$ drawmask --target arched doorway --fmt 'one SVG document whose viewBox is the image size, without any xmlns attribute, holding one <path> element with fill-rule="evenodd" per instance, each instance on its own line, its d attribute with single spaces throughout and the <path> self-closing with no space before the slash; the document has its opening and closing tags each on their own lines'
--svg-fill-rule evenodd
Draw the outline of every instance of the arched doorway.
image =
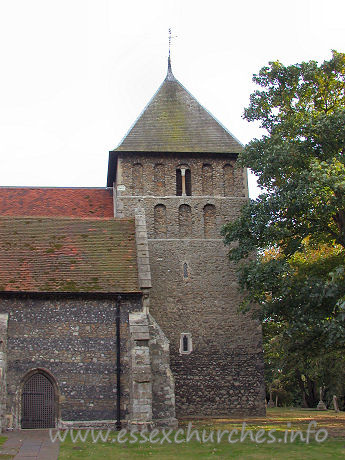
<svg viewBox="0 0 345 460">
<path fill-rule="evenodd" d="M 56 414 L 56 393 L 53 382 L 49 376 L 42 371 L 37 371 L 34 373 L 29 375 L 25 381 L 23 386 L 21 406 L 21 427 L 24 429 L 31 429 L 54 428 L 55 426 Z"/>
</svg>

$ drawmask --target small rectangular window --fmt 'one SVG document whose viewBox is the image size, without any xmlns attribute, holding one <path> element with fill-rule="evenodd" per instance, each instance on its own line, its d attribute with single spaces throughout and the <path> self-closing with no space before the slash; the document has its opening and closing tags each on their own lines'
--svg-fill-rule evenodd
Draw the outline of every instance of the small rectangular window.
<svg viewBox="0 0 345 460">
<path fill-rule="evenodd" d="M 179 350 L 180 354 L 190 354 L 192 351 L 192 338 L 191 333 L 181 333 L 180 338 L 180 348 Z"/>
<path fill-rule="evenodd" d="M 188 343 L 189 341 L 187 336 L 185 335 L 184 335 L 182 340 L 183 344 L 183 352 L 188 352 L 189 348 L 189 343 Z"/>
</svg>

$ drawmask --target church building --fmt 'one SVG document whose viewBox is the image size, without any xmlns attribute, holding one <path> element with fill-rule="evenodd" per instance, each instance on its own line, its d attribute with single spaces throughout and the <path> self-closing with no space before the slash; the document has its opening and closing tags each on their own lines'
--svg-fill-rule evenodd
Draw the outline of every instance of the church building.
<svg viewBox="0 0 345 460">
<path fill-rule="evenodd" d="M 198 102 L 173 75 L 169 56 L 167 77 L 118 147 L 109 153 L 107 186 L 103 188 L 0 187 L 0 429 L 25 429 L 59 427 L 129 427 L 176 426 L 178 418 L 212 416 L 261 415 L 265 412 L 261 325 L 249 316 L 238 312 L 241 297 L 237 287 L 236 268 L 229 260 L 220 232 L 222 225 L 237 217 L 248 197 L 247 172 L 235 163 L 242 146 L 238 140 L 205 109 Z"/>
</svg>

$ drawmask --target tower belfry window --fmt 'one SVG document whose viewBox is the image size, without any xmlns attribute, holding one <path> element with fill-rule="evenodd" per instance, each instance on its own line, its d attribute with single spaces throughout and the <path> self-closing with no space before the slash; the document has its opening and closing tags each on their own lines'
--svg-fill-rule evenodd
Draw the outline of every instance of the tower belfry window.
<svg viewBox="0 0 345 460">
<path fill-rule="evenodd" d="M 183 167 L 181 167 L 176 170 L 176 196 L 191 196 L 192 194 L 191 179 L 191 172 L 189 168 Z"/>
<path fill-rule="evenodd" d="M 178 169 L 176 171 L 176 196 L 182 196 L 182 176 L 181 171 L 182 170 Z"/>
<path fill-rule="evenodd" d="M 186 169 L 188 170 L 185 170 L 185 193 L 187 196 L 191 196 L 192 195 L 191 184 L 191 173 L 190 169 Z"/>
</svg>

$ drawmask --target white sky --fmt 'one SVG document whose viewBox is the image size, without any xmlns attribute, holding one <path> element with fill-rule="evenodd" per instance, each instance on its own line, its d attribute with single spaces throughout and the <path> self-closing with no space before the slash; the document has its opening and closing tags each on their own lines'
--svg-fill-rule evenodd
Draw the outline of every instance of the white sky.
<svg viewBox="0 0 345 460">
<path fill-rule="evenodd" d="M 251 77 L 270 60 L 278 59 L 286 65 L 314 58 L 320 62 L 330 58 L 330 49 L 345 52 L 345 0 L 292 0 L 288 1 L 254 0 L 231 1 L 177 0 L 46 0 L 0 0 L 0 185 L 27 186 L 106 186 L 108 151 L 115 148 L 165 77 L 167 64 L 168 27 L 172 27 L 174 35 L 178 36 L 173 42 L 172 56 L 173 72 L 182 84 L 243 143 L 261 135 L 258 128 L 241 118 L 254 86 Z M 252 197 L 257 192 L 251 180 Z"/>
</svg>

